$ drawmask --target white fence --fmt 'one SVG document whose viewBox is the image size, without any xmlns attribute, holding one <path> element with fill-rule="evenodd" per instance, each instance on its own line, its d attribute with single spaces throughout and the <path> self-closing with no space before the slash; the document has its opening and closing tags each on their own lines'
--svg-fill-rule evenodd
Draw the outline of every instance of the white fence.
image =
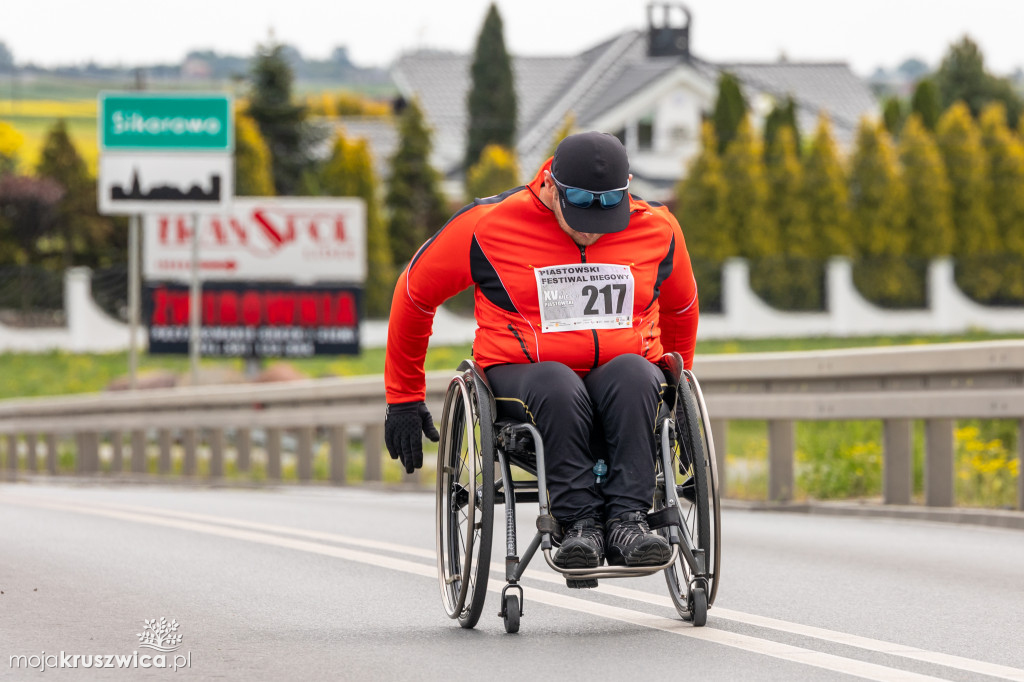
<svg viewBox="0 0 1024 682">
<path fill-rule="evenodd" d="M 723 269 L 723 314 L 701 314 L 698 334 L 700 339 L 932 334 L 954 334 L 977 330 L 1006 333 L 1024 332 L 1024 308 L 995 308 L 982 306 L 968 299 L 955 285 L 953 260 L 949 259 L 934 260 L 929 266 L 927 279 L 929 308 L 917 310 L 884 310 L 866 301 L 854 287 L 851 261 L 838 257 L 829 262 L 826 276 L 827 312 L 805 313 L 779 311 L 768 306 L 750 288 L 748 263 L 741 259 L 728 260 Z M 14 329 L 0 324 L 0 352 L 40 352 L 56 349 L 78 352 L 113 352 L 127 349 L 129 340 L 128 327 L 104 313 L 91 298 L 89 269 L 75 268 L 65 274 L 66 327 L 55 329 Z M 431 345 L 465 344 L 472 341 L 475 328 L 473 321 L 439 309 Z M 386 341 L 387 321 L 367 319 L 360 327 L 362 346 L 368 348 L 384 347 Z M 145 331 L 140 333 L 140 348 L 145 346 Z"/>
</svg>

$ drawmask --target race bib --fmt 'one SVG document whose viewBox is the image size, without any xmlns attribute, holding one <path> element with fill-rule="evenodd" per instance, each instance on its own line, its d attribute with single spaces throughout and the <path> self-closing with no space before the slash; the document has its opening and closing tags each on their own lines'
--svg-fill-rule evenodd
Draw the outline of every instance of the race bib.
<svg viewBox="0 0 1024 682">
<path fill-rule="evenodd" d="M 587 329 L 631 328 L 632 324 L 632 315 L 634 296 L 634 279 L 629 266 L 597 263 L 575 264 L 535 268 L 542 328 L 542 333 Z"/>
</svg>

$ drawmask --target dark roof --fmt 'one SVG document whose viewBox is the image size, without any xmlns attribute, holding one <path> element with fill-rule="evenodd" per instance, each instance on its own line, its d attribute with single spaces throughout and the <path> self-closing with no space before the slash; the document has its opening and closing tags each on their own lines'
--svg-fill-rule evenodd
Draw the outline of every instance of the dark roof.
<svg viewBox="0 0 1024 682">
<path fill-rule="evenodd" d="M 715 65 L 718 69 L 730 72 L 743 83 L 747 91 L 756 90 L 781 98 L 792 96 L 798 106 L 798 125 L 802 131 L 809 133 L 815 129 L 819 111 L 827 111 L 832 122 L 837 140 L 844 144 L 854 137 L 861 118 L 876 108 L 876 102 L 867 85 L 851 71 L 846 63 L 801 63 L 779 62 L 762 64 L 740 63 Z"/>
</svg>

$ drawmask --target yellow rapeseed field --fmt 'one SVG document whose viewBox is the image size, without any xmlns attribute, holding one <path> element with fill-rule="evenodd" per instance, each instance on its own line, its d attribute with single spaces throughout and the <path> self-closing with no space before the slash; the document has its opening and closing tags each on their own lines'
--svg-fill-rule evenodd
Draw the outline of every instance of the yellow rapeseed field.
<svg viewBox="0 0 1024 682">
<path fill-rule="evenodd" d="M 21 172 L 29 173 L 35 171 L 48 132 L 59 119 L 65 119 L 72 140 L 92 173 L 96 174 L 98 159 L 98 146 L 96 128 L 97 100 L 93 99 L 76 100 L 7 100 L 0 105 L 0 120 L 9 124 L 23 136 L 24 140 L 18 152 Z"/>
</svg>

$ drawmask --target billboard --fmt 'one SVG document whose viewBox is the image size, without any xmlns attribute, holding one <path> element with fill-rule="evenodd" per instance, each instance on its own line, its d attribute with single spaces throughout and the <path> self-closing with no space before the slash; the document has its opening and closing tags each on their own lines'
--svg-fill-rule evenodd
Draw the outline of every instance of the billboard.
<svg viewBox="0 0 1024 682">
<path fill-rule="evenodd" d="M 200 273 L 203 280 L 239 281 L 275 281 L 305 283 L 321 281 L 361 283 L 366 280 L 366 204 L 359 198 L 235 197 L 229 212 L 198 216 L 199 231 Z M 187 282 L 190 276 L 193 215 L 187 212 L 147 213 L 144 218 L 143 276 L 147 280 Z"/>
<path fill-rule="evenodd" d="M 361 286 L 349 284 L 325 284 L 310 286 L 256 282 L 205 282 L 203 288 L 201 302 L 201 354 L 210 357 L 300 358 L 323 354 L 358 354 L 360 349 L 359 328 L 362 292 Z M 149 352 L 155 354 L 189 354 L 189 289 L 187 284 L 168 282 L 164 283 L 147 283 L 143 298 L 144 321 L 149 331 Z"/>
</svg>

